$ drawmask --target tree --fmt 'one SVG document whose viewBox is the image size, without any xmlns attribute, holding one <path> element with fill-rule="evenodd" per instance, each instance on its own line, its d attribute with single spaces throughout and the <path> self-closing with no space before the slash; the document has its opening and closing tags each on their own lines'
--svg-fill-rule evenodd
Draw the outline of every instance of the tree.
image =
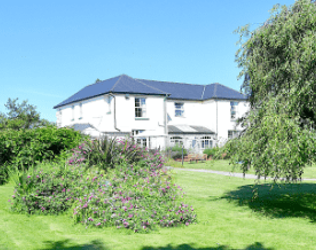
<svg viewBox="0 0 316 250">
<path fill-rule="evenodd" d="M 276 179 L 282 178 L 293 180 L 300 178 L 305 166 L 312 163 L 316 157 L 315 148 L 316 98 L 316 6 L 314 1 L 306 0 L 299 0 L 289 7 L 275 5 L 271 12 L 271 17 L 262 25 L 251 33 L 248 25 L 237 30 L 240 35 L 240 48 L 235 55 L 238 66 L 242 68 L 239 77 L 243 77 L 244 81 L 241 89 L 248 95 L 251 106 L 251 110 L 246 117 L 240 120 L 240 124 L 245 128 L 240 137 L 227 143 L 225 148 L 232 156 L 231 163 L 242 162 L 243 172 L 247 171 L 249 167 L 254 167 L 258 176 L 271 176 Z M 248 38 L 244 42 L 243 38 Z"/>
<path fill-rule="evenodd" d="M 6 104 L 4 105 L 8 111 L 7 113 L 0 113 L 0 130 L 7 129 L 19 130 L 24 129 L 29 129 L 47 125 L 50 123 L 46 120 L 40 118 L 40 114 L 36 111 L 36 107 L 27 103 L 29 102 L 25 100 L 20 104 L 18 102 L 18 98 L 14 99 L 9 98 Z"/>
</svg>

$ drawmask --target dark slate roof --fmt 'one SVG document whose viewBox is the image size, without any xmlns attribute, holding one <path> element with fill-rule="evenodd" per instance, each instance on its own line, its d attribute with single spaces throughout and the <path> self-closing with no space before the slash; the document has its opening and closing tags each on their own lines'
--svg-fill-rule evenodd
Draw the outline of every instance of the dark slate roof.
<svg viewBox="0 0 316 250">
<path fill-rule="evenodd" d="M 139 79 L 139 81 L 141 81 L 145 83 L 150 86 L 155 87 L 165 92 L 170 93 L 169 99 L 175 99 L 194 100 L 202 100 L 202 96 L 205 85 L 190 84 L 180 83 L 171 82 L 157 81 L 151 80 Z"/>
<path fill-rule="evenodd" d="M 168 99 L 190 100 L 194 100 L 223 99 L 247 100 L 247 97 L 239 92 L 218 83 L 206 85 L 202 85 L 159 81 L 140 79 L 135 79 L 126 75 L 120 75 L 85 87 L 78 92 L 54 107 L 57 108 L 69 104 L 94 97 L 109 93 L 120 93 L 127 94 L 125 93 L 152 95 L 168 95 Z"/>
<path fill-rule="evenodd" d="M 246 100 L 247 98 L 246 96 L 237 91 L 218 83 L 213 83 L 215 84 L 206 85 L 203 98 L 205 100 L 214 98 L 215 99 L 229 99 Z"/>
<path fill-rule="evenodd" d="M 215 134 L 213 131 L 207 128 L 202 126 L 198 126 L 184 125 L 185 126 L 179 125 L 168 125 L 168 134 Z"/>
<path fill-rule="evenodd" d="M 89 85 L 85 87 L 75 94 L 64 101 L 53 107 L 56 108 L 69 104 L 79 101 L 87 99 L 109 93 L 124 93 L 122 94 L 128 93 L 135 94 L 158 95 L 164 95 L 168 94 L 154 87 L 149 86 L 142 82 L 136 79 L 130 77 L 126 75 L 122 75 L 112 78 L 93 84 Z"/>
</svg>

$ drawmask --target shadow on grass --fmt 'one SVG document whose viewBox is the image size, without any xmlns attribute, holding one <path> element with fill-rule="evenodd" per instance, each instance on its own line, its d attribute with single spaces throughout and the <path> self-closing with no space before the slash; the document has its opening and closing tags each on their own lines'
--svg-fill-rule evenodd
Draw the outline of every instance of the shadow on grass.
<svg viewBox="0 0 316 250">
<path fill-rule="evenodd" d="M 245 248 L 231 248 L 227 246 L 223 245 L 220 245 L 212 247 L 205 247 L 199 248 L 193 246 L 195 245 L 181 244 L 183 245 L 174 246 L 168 245 L 164 247 L 143 247 L 142 250 L 273 250 L 273 248 L 268 248 L 264 247 L 262 243 L 257 242 L 255 243 L 250 245 Z"/>
<path fill-rule="evenodd" d="M 91 241 L 91 243 L 85 244 L 76 244 L 70 240 L 68 239 L 61 241 L 47 241 L 43 243 L 46 244 L 45 248 L 41 248 L 42 250 L 59 249 L 63 249 L 72 250 L 70 249 L 77 250 L 81 249 L 84 250 L 107 250 L 103 243 L 97 240 Z"/>
<path fill-rule="evenodd" d="M 256 212 L 262 213 L 266 216 L 273 218 L 286 218 L 290 217 L 303 218 L 307 218 L 312 222 L 316 222 L 316 184 L 312 183 L 297 183 L 293 184 L 281 184 L 273 186 L 271 184 L 249 185 L 239 187 L 238 189 L 227 193 L 221 198 L 226 199 L 231 202 L 235 202 L 241 206 L 247 206 Z"/>
</svg>

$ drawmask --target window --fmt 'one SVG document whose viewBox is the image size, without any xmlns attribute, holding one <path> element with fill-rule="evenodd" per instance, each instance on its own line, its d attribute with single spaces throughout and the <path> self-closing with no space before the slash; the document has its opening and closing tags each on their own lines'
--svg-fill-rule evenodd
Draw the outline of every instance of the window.
<svg viewBox="0 0 316 250">
<path fill-rule="evenodd" d="M 148 138 L 148 142 L 147 144 L 147 138 L 145 137 L 137 137 L 136 142 L 139 145 L 143 148 L 145 148 L 149 146 L 148 144 L 151 144 L 150 143 L 150 138 Z M 146 130 L 132 130 L 133 136 L 138 135 L 144 132 Z"/>
<path fill-rule="evenodd" d="M 144 98 L 135 98 L 135 117 L 146 117 L 146 99 Z"/>
<path fill-rule="evenodd" d="M 237 115 L 237 110 L 238 102 L 231 101 L 230 103 L 231 111 L 231 119 L 236 119 Z"/>
<path fill-rule="evenodd" d="M 147 139 L 145 138 L 138 138 L 136 141 L 138 145 L 140 145 L 142 148 L 146 148 L 147 146 Z"/>
<path fill-rule="evenodd" d="M 184 115 L 184 103 L 175 103 L 175 116 L 178 117 L 183 117 Z"/>
<path fill-rule="evenodd" d="M 214 145 L 212 145 L 213 143 L 212 138 L 208 136 L 205 136 L 201 138 L 201 148 L 203 149 L 210 148 Z"/>
<path fill-rule="evenodd" d="M 175 137 L 170 137 L 170 142 L 171 146 L 178 145 L 182 145 L 183 143 L 183 138 L 178 136 L 173 136 Z"/>
<path fill-rule="evenodd" d="M 234 138 L 238 136 L 240 132 L 238 131 L 228 131 L 228 139 L 230 139 Z"/>
</svg>

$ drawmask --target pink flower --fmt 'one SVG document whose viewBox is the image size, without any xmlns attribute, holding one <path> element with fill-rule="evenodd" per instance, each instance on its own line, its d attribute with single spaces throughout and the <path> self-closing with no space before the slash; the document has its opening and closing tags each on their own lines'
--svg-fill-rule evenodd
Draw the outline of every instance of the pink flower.
<svg viewBox="0 0 316 250">
<path fill-rule="evenodd" d="M 29 176 L 28 174 L 27 178 L 31 178 L 30 174 Z"/>
</svg>

